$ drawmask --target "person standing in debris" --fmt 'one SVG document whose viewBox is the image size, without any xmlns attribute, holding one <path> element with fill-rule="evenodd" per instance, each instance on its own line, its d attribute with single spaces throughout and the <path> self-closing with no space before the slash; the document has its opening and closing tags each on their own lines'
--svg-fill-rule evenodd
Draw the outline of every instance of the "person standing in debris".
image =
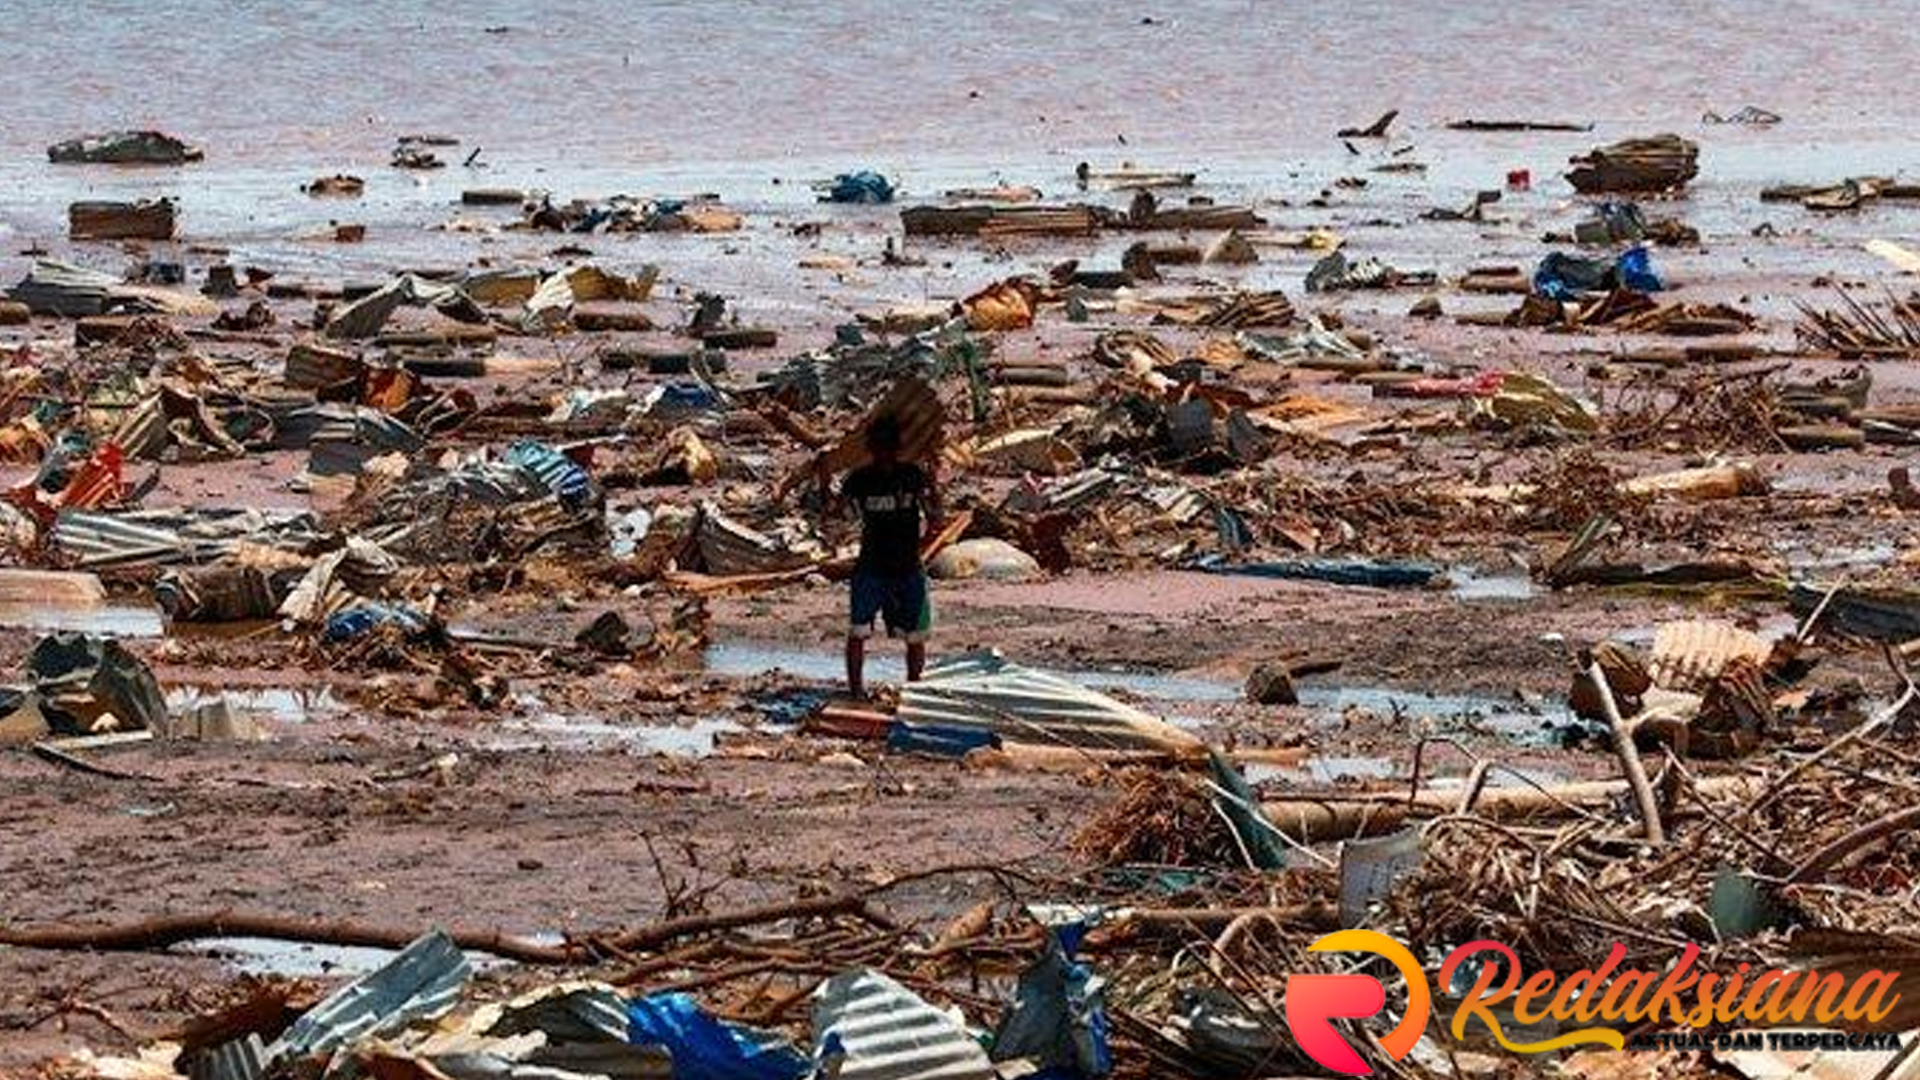
<svg viewBox="0 0 1920 1080">
<path fill-rule="evenodd" d="M 940 517 L 939 495 L 932 476 L 918 465 L 900 460 L 902 435 L 898 419 L 884 415 L 870 422 L 863 436 L 871 462 L 850 471 L 840 487 L 840 497 L 859 511 L 861 523 L 860 548 L 850 587 L 850 627 L 846 647 L 846 669 L 849 691 L 856 698 L 864 696 L 865 645 L 877 616 L 883 620 L 890 634 L 905 638 L 907 681 L 918 681 L 925 664 L 927 638 L 931 628 L 930 590 L 920 553 L 923 530 L 930 532 Z"/>
</svg>

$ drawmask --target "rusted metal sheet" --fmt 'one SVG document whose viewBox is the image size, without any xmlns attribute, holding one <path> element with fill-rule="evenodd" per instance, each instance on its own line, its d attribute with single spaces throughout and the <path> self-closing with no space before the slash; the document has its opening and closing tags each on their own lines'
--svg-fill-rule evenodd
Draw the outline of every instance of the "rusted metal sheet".
<svg viewBox="0 0 1920 1080">
<path fill-rule="evenodd" d="M 1656 628 L 1648 668 L 1654 685 L 1667 690 L 1698 692 L 1710 684 L 1732 663 L 1743 660 L 1756 664 L 1765 662 L 1771 646 L 1757 634 L 1719 620 L 1689 620 L 1662 624 Z"/>
<path fill-rule="evenodd" d="M 194 1055 L 189 1070 L 189 1080 L 259 1080 L 265 1073 L 265 1047 L 258 1033 L 251 1033 Z"/>
</svg>

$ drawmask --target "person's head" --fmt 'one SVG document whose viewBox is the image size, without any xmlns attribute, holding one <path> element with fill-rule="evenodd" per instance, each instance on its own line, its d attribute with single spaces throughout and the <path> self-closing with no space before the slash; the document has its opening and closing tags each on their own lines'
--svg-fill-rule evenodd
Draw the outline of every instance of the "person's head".
<svg viewBox="0 0 1920 1080">
<path fill-rule="evenodd" d="M 877 464 L 890 465 L 897 462 L 902 442 L 902 435 L 898 419 L 891 415 L 880 415 L 868 424 L 865 433 L 865 445 L 870 455 Z"/>
</svg>

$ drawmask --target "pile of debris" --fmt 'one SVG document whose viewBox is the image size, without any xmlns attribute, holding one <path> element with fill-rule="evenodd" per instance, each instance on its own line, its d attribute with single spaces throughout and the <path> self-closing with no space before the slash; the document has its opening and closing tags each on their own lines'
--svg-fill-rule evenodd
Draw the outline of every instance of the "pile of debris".
<svg viewBox="0 0 1920 1080">
<path fill-rule="evenodd" d="M 1674 134 L 1662 134 L 1649 137 L 1626 140 L 1598 147 L 1571 159 L 1567 179 L 1582 194 L 1629 193 L 1665 194 L 1681 189 L 1698 174 L 1698 144 Z"/>
</svg>

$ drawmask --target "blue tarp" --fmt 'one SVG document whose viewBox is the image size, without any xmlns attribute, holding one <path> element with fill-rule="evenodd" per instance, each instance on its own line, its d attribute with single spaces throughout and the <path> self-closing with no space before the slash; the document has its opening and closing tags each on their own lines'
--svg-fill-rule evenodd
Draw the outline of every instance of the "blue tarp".
<svg viewBox="0 0 1920 1080">
<path fill-rule="evenodd" d="M 344 641 L 358 637 L 381 625 L 397 625 L 409 636 L 423 633 L 428 625 L 426 619 L 415 610 L 404 605 L 380 603 L 370 603 L 336 612 L 327 618 L 323 632 L 323 640 L 330 642 Z"/>
<path fill-rule="evenodd" d="M 1557 301 L 1571 300 L 1584 293 L 1601 291 L 1616 287 L 1643 293 L 1663 291 L 1665 286 L 1653 268 L 1649 251 L 1642 245 L 1624 251 L 1612 261 L 1567 254 L 1562 252 L 1550 252 L 1539 262 L 1532 279 L 1533 291 L 1538 295 Z"/>
<path fill-rule="evenodd" d="M 916 724 L 896 721 L 890 728 L 887 743 L 888 749 L 895 752 L 913 752 L 955 757 L 962 757 L 973 750 L 999 746 L 1000 738 L 990 730 L 965 728 L 930 724 Z"/>
<path fill-rule="evenodd" d="M 860 204 L 885 204 L 893 201 L 895 193 L 893 186 L 885 177 L 870 169 L 837 175 L 822 197 L 825 202 Z"/>
<path fill-rule="evenodd" d="M 1046 953 L 1020 976 L 1013 1003 L 995 1033 L 991 1056 L 996 1063 L 1021 1059 L 1032 1060 L 1039 1068 L 1028 1080 L 1087 1080 L 1107 1075 L 1113 1069 L 1103 997 L 1103 981 L 1073 956 L 1089 927 L 1082 922 L 1054 928 Z"/>
<path fill-rule="evenodd" d="M 721 1022 L 702 1010 L 685 993 L 663 993 L 630 1002 L 628 1043 L 664 1047 L 672 1054 L 674 1080 L 798 1080 L 811 1069 L 807 1058 L 776 1036 Z"/>
</svg>

